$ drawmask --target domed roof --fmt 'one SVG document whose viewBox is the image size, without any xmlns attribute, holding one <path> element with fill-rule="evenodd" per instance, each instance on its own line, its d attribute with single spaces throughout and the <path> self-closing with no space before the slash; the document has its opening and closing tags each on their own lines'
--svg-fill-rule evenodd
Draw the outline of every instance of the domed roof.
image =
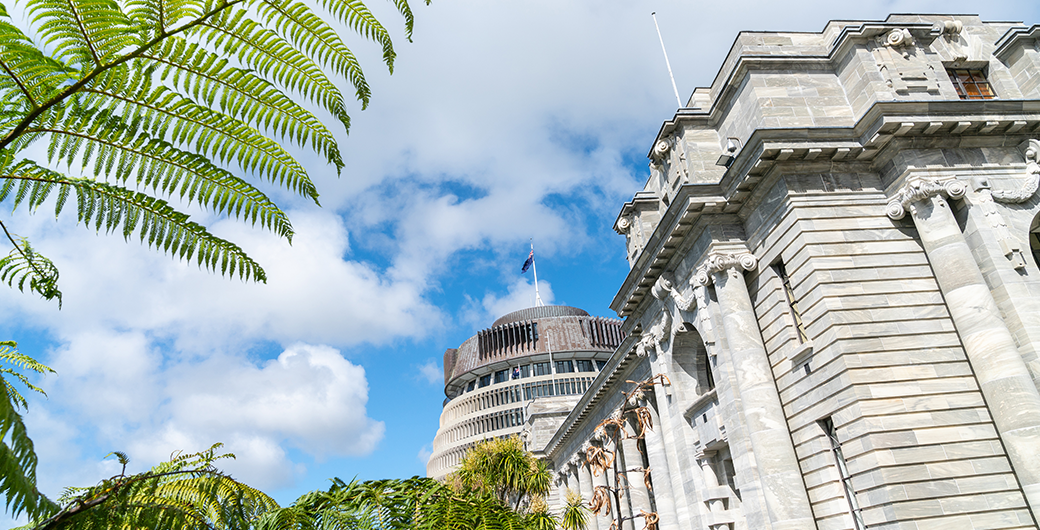
<svg viewBox="0 0 1040 530">
<path fill-rule="evenodd" d="M 590 316 L 589 313 L 581 309 L 567 306 L 536 306 L 512 312 L 505 315 L 499 318 L 492 324 L 492 328 L 509 323 L 537 319 L 537 318 L 571 316 Z"/>
</svg>

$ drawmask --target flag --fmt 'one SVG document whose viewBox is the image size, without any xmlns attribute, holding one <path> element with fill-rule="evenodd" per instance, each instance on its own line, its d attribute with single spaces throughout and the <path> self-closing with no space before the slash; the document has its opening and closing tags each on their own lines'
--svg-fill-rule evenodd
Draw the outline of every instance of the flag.
<svg viewBox="0 0 1040 530">
<path fill-rule="evenodd" d="M 533 262 L 534 258 L 533 253 L 533 248 L 525 261 L 523 265 L 521 270 L 521 274 L 524 274 L 531 266 Z"/>
</svg>

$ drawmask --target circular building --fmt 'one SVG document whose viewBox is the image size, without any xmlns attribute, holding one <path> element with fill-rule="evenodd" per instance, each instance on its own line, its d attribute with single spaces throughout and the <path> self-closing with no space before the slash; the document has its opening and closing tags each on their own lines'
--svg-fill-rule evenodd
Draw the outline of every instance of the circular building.
<svg viewBox="0 0 1040 530">
<path fill-rule="evenodd" d="M 537 306 L 509 313 L 467 340 L 456 349 L 448 349 L 444 355 L 445 401 L 427 470 L 428 476 L 441 480 L 460 463 L 467 449 L 483 439 L 518 434 L 524 439 L 528 450 L 539 454 L 564 419 L 571 411 L 623 338 L 620 320 L 590 316 L 585 310 L 564 306 Z"/>
</svg>

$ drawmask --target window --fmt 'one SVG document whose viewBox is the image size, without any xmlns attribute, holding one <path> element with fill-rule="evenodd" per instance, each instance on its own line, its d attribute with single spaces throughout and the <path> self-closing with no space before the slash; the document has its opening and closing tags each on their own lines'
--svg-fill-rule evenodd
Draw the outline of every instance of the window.
<svg viewBox="0 0 1040 530">
<path fill-rule="evenodd" d="M 574 372 L 573 362 L 569 360 L 564 361 L 556 361 L 556 373 L 569 373 Z"/>
<path fill-rule="evenodd" d="M 831 449 L 842 483 L 849 508 L 856 530 L 865 530 L 865 526 L 852 483 L 851 479 L 838 437 L 832 418 L 828 417 L 818 421 L 818 423 L 828 439 Z"/>
<path fill-rule="evenodd" d="M 778 262 L 772 267 L 782 283 L 784 294 L 788 307 L 789 312 L 793 319 L 797 330 L 798 338 L 800 343 L 806 343 L 809 339 L 797 305 L 797 301 L 794 294 L 788 274 L 782 262 Z"/>
<path fill-rule="evenodd" d="M 470 381 L 466 389 L 467 392 L 474 390 L 476 382 L 476 380 L 472 380 L 474 381 Z"/>
<path fill-rule="evenodd" d="M 598 360 L 596 360 L 597 370 L 600 371 L 607 365 L 606 361 Z"/>
<path fill-rule="evenodd" d="M 990 84 L 981 70 L 956 69 L 949 69 L 948 73 L 953 84 L 957 92 L 961 99 L 992 99 L 996 97 Z"/>
<path fill-rule="evenodd" d="M 487 386 L 491 384 L 491 376 L 492 378 L 491 374 L 480 377 L 479 382 L 479 387 L 482 388 Z"/>
<path fill-rule="evenodd" d="M 547 362 L 533 364 L 534 374 L 536 376 L 551 375 L 551 365 Z"/>
<path fill-rule="evenodd" d="M 523 365 L 519 367 L 520 375 L 521 378 L 526 378 L 531 376 L 531 366 L 529 365 Z"/>
<path fill-rule="evenodd" d="M 509 370 L 502 370 L 495 372 L 494 377 L 494 382 L 499 383 L 504 382 L 508 380 Z"/>
<path fill-rule="evenodd" d="M 577 372 L 591 372 L 595 371 L 594 365 L 592 360 L 576 360 L 577 368 Z"/>
</svg>

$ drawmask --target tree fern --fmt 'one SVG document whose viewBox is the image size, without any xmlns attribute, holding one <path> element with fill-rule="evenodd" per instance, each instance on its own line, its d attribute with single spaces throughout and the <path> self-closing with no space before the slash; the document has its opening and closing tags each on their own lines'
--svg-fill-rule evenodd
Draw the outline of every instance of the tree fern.
<svg viewBox="0 0 1040 530">
<path fill-rule="evenodd" d="M 30 28 L 19 27 L 0 3 L 0 202 L 35 210 L 52 199 L 60 216 L 69 197 L 76 196 L 76 219 L 96 231 L 120 232 L 179 258 L 225 274 L 264 281 L 264 270 L 232 243 L 216 237 L 176 208 L 193 202 L 213 212 L 257 224 L 291 241 L 293 230 L 285 214 L 249 180 L 265 180 L 318 202 L 318 193 L 305 168 L 281 144 L 288 142 L 313 151 L 338 172 L 344 165 L 333 133 L 305 105 L 315 105 L 349 128 L 347 106 L 336 80 L 349 81 L 362 108 L 368 105 L 372 95 L 358 59 L 329 21 L 339 22 L 382 48 L 383 61 L 391 72 L 396 54 L 388 31 L 360 0 L 321 0 L 319 12 L 296 0 L 23 0 Z M 28 242 L 0 223 L 12 251 L 0 261 L 0 282 L 60 301 L 57 269 Z M 406 35 L 410 40 L 414 18 L 408 0 L 391 0 L 404 20 Z M 24 149 L 37 141 L 46 146 L 47 163 L 24 158 Z"/>
<path fill-rule="evenodd" d="M 224 458 L 234 458 L 229 454 L 217 454 L 220 444 L 216 444 L 207 450 L 192 454 L 176 454 L 170 461 L 157 465 L 147 472 L 126 476 L 125 469 L 128 459 L 124 453 L 113 453 L 123 466 L 123 472 L 90 488 L 68 488 L 59 500 L 61 509 L 47 518 L 39 518 L 26 527 L 38 530 L 80 529 L 85 530 L 105 530 L 113 528 L 147 528 L 151 530 L 244 530 L 250 528 L 263 514 L 278 508 L 277 503 L 266 494 L 233 479 L 216 468 L 214 462 Z"/>
</svg>

